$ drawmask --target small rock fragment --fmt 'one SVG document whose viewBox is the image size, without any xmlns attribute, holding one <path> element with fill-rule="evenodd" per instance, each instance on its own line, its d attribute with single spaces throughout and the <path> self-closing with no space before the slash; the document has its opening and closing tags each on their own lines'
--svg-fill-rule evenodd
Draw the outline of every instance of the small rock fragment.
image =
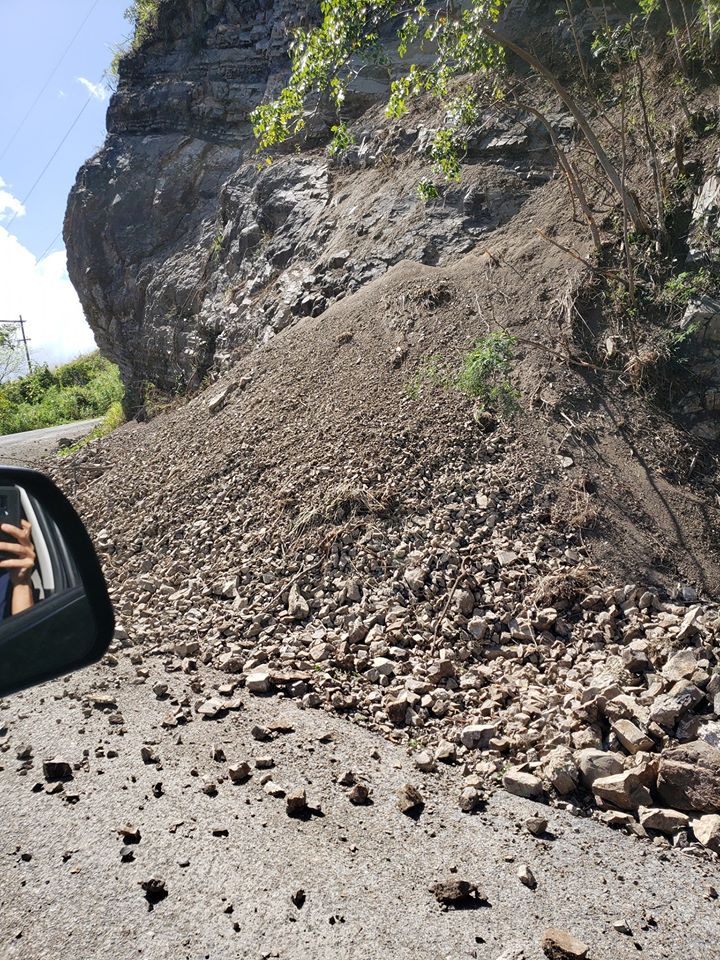
<svg viewBox="0 0 720 960">
<path fill-rule="evenodd" d="M 633 755 L 641 751 L 652 751 L 655 742 L 634 723 L 628 719 L 620 718 L 612 724 L 612 728 L 623 747 L 631 754 Z"/>
<path fill-rule="evenodd" d="M 70 763 L 61 757 L 57 756 L 55 758 L 43 761 L 43 774 L 47 782 L 56 782 L 73 780 L 73 773 Z"/>
<path fill-rule="evenodd" d="M 289 817 L 301 817 L 307 814 L 308 808 L 306 793 L 303 788 L 297 788 L 287 793 L 286 801 L 286 812 Z"/>
<path fill-rule="evenodd" d="M 269 672 L 266 670 L 259 670 L 247 675 L 246 684 L 247 689 L 250 693 L 258 695 L 267 693 L 270 689 L 270 683 Z"/>
<path fill-rule="evenodd" d="M 486 899 L 481 895 L 476 885 L 465 880 L 452 879 L 439 882 L 430 887 L 430 891 L 435 897 L 438 902 L 447 908 L 460 909 L 472 908 L 479 903 L 487 903 Z"/>
<path fill-rule="evenodd" d="M 277 799 L 281 799 L 286 796 L 286 791 L 272 780 L 268 780 L 263 786 L 263 789 L 266 794 Z"/>
<path fill-rule="evenodd" d="M 537 882 L 534 875 L 529 867 L 525 864 L 521 864 L 518 868 L 517 873 L 518 878 L 522 884 L 531 890 L 535 890 L 537 886 Z"/>
<path fill-rule="evenodd" d="M 503 785 L 506 791 L 513 795 L 529 799 L 536 799 L 542 796 L 544 792 L 542 782 L 538 777 L 527 772 L 516 769 L 509 769 L 503 777 Z"/>
<path fill-rule="evenodd" d="M 410 784 L 405 784 L 397 793 L 397 807 L 400 812 L 406 815 L 413 816 L 420 813 L 424 806 L 424 801 L 420 792 L 416 787 Z"/>
<path fill-rule="evenodd" d="M 547 832 L 548 822 L 545 818 L 538 816 L 532 816 L 525 821 L 525 825 L 528 831 L 533 835 L 537 837 L 544 835 Z"/>
<path fill-rule="evenodd" d="M 247 780 L 251 775 L 251 769 L 248 763 L 243 761 L 243 762 L 233 765 L 228 768 L 228 775 L 233 783 L 241 783 Z"/>
<path fill-rule="evenodd" d="M 642 782 L 638 774 L 632 770 L 612 776 L 597 778 L 594 782 L 592 788 L 596 798 L 626 811 L 635 811 L 641 806 L 650 806 L 652 800 L 650 792 Z"/>
<path fill-rule="evenodd" d="M 720 815 L 714 814 L 709 814 L 693 820 L 692 825 L 692 829 L 696 838 L 702 845 L 715 852 L 720 854 Z"/>
<path fill-rule="evenodd" d="M 656 830 L 663 833 L 670 834 L 676 833 L 689 825 L 689 818 L 686 814 L 671 809 L 639 807 L 638 813 L 640 824 L 646 829 Z"/>
<path fill-rule="evenodd" d="M 578 751 L 575 758 L 579 768 L 582 784 L 589 789 L 598 778 L 616 775 L 622 772 L 624 768 L 622 756 L 611 751 L 604 751 L 590 747 Z"/>
<path fill-rule="evenodd" d="M 226 703 L 217 698 L 210 698 L 199 706 L 197 712 L 206 719 L 215 719 L 224 715 L 227 709 Z"/>
<path fill-rule="evenodd" d="M 141 758 L 145 764 L 160 764 L 160 759 L 159 757 L 151 746 L 146 745 L 141 748 Z"/>
<path fill-rule="evenodd" d="M 669 806 L 676 809 L 697 811 L 703 813 L 720 813 L 720 750 L 714 748 L 702 741 L 695 741 L 667 750 L 661 757 L 657 782 L 659 798 Z"/>
<path fill-rule="evenodd" d="M 560 746 L 551 751 L 545 759 L 544 770 L 545 775 L 555 790 L 564 797 L 576 789 L 579 777 L 579 773 L 571 751 L 566 747 Z"/>
<path fill-rule="evenodd" d="M 160 878 L 154 877 L 139 883 L 145 892 L 145 898 L 148 903 L 148 909 L 152 910 L 156 904 L 168 897 L 168 893 L 165 881 Z"/>
<path fill-rule="evenodd" d="M 430 753 L 426 751 L 422 751 L 415 756 L 414 761 L 417 768 L 422 772 L 431 772 L 435 770 L 435 763 L 434 759 Z"/>
<path fill-rule="evenodd" d="M 548 960 L 585 960 L 589 948 L 583 943 L 566 931 L 555 928 L 549 928 L 544 932 L 541 942 L 541 947 Z"/>
<path fill-rule="evenodd" d="M 457 751 L 455 745 L 445 740 L 439 743 L 435 751 L 435 759 L 439 762 L 450 764 L 455 763 L 457 756 Z"/>
<path fill-rule="evenodd" d="M 367 805 L 369 802 L 370 796 L 368 788 L 364 784 L 356 783 L 350 790 L 348 794 L 348 798 L 353 805 Z"/>
<path fill-rule="evenodd" d="M 469 786 L 463 789 L 459 798 L 459 808 L 465 813 L 473 813 L 481 806 L 482 800 L 481 794 L 475 787 Z"/>
<path fill-rule="evenodd" d="M 462 730 L 461 737 L 462 744 L 469 749 L 486 749 L 489 745 L 489 741 L 495 736 L 497 729 L 496 725 L 492 724 L 477 724 L 467 726 Z"/>
<path fill-rule="evenodd" d="M 141 830 L 132 824 L 125 824 L 118 829 L 117 832 L 127 844 L 136 844 L 140 842 L 141 836 Z"/>
<path fill-rule="evenodd" d="M 290 590 L 288 600 L 288 612 L 291 617 L 298 620 L 304 620 L 309 616 L 310 610 L 308 603 L 302 595 L 297 585 L 295 583 Z"/>
</svg>

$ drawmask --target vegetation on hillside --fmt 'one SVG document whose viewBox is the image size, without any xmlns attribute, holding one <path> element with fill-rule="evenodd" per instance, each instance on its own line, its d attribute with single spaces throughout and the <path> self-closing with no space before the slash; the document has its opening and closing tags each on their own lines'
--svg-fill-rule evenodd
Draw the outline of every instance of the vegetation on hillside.
<svg viewBox="0 0 720 960">
<path fill-rule="evenodd" d="M 0 324 L 0 385 L 18 376 L 26 362 L 24 353 L 18 337 L 18 331 L 16 325 L 9 323 Z"/>
<path fill-rule="evenodd" d="M 587 105 L 565 86 L 558 75 L 504 32 L 500 21 L 507 4 L 504 0 L 473 0 L 461 10 L 449 5 L 438 7 L 421 0 L 408 5 L 397 0 L 323 0 L 320 26 L 296 30 L 291 48 L 291 78 L 275 100 L 261 105 L 251 115 L 260 149 L 269 149 L 302 132 L 312 99 L 318 95 L 329 98 L 338 114 L 331 151 L 337 152 L 351 137 L 343 120 L 343 106 L 350 85 L 367 64 L 385 64 L 391 72 L 384 46 L 388 33 L 394 36 L 398 56 L 406 68 L 392 78 L 386 110 L 388 116 L 398 118 L 408 111 L 410 101 L 424 94 L 439 100 L 445 110 L 446 124 L 436 132 L 431 152 L 435 172 L 451 179 L 459 179 L 467 134 L 486 107 L 516 99 L 517 80 L 507 68 L 507 57 L 510 53 L 519 59 L 558 96 L 577 124 L 594 155 L 601 175 L 622 203 L 623 210 L 633 229 L 642 235 L 663 229 L 663 223 L 652 224 L 626 179 L 624 156 L 616 156 L 601 132 L 605 123 L 594 118 L 598 95 L 578 39 L 577 52 L 589 96 Z M 668 27 L 676 54 L 678 71 L 685 76 L 692 66 L 713 67 L 716 59 L 720 5 L 716 0 L 680 4 L 685 15 L 680 25 L 669 0 L 637 0 L 634 14 L 618 23 L 609 16 L 608 3 L 598 15 L 592 53 L 639 88 L 643 87 L 639 54 L 655 45 L 659 33 Z M 580 178 L 570 172 L 569 181 L 599 243 L 599 234 Z M 653 167 L 657 165 L 657 145 L 648 126 L 647 110 L 641 89 L 637 90 Z M 560 14 L 568 20 L 576 38 L 574 0 L 567 0 Z M 432 47 L 436 55 L 428 60 L 422 50 Z M 616 128 L 611 130 L 613 141 L 624 141 Z M 632 96 L 623 83 L 623 96 Z"/>
<path fill-rule="evenodd" d="M 157 25 L 159 7 L 161 0 L 133 0 L 125 11 L 124 16 L 130 23 L 132 27 L 131 35 L 127 43 L 115 49 L 109 71 L 110 77 L 117 77 L 120 61 L 125 54 L 132 50 L 136 50 L 151 36 Z"/>
<path fill-rule="evenodd" d="M 666 341 L 678 319 L 679 292 L 715 291 L 720 284 L 715 266 L 684 265 L 687 227 L 702 167 L 685 162 L 687 151 L 718 127 L 717 115 L 707 116 L 698 105 L 700 92 L 720 78 L 720 0 L 640 0 L 588 5 L 582 0 L 564 0 L 556 11 L 571 47 L 549 66 L 504 31 L 505 0 L 471 0 L 465 5 L 430 5 L 424 0 L 322 0 L 319 24 L 293 32 L 290 78 L 275 100 L 261 104 L 251 117 L 261 153 L 303 134 L 308 117 L 316 113 L 319 99 L 336 110 L 330 153 L 342 152 L 352 141 L 344 100 L 356 77 L 367 67 L 386 67 L 390 83 L 385 112 L 391 120 L 403 116 L 418 97 L 438 103 L 444 117 L 428 151 L 432 174 L 417 185 L 420 198 L 429 204 L 443 197 L 445 181 L 460 181 L 468 145 L 489 115 L 533 117 L 546 127 L 575 210 L 587 225 L 596 252 L 593 258 L 565 249 L 566 255 L 584 261 L 614 335 L 612 356 L 598 356 L 604 337 L 590 347 L 588 360 L 628 372 L 631 386 L 647 388 L 649 367 L 672 359 Z M 578 134 L 572 148 L 559 144 L 551 121 L 542 111 L 555 100 L 573 118 Z M 393 45 L 398 59 L 387 53 Z"/>
<path fill-rule="evenodd" d="M 0 385 L 0 434 L 8 434 L 58 425 L 74 421 L 106 416 L 114 405 L 119 406 L 124 392 L 117 367 L 101 356 L 97 351 L 52 369 L 46 366 L 38 367 L 29 375 Z"/>
</svg>

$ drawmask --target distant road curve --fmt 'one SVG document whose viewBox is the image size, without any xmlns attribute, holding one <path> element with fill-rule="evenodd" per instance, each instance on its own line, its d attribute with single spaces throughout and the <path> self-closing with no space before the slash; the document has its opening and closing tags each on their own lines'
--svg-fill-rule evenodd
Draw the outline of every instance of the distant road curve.
<svg viewBox="0 0 720 960">
<path fill-rule="evenodd" d="M 91 419 L 32 431 L 0 436 L 0 464 L 6 464 L 10 466 L 34 466 L 44 458 L 56 451 L 59 439 L 66 437 L 75 440 L 87 434 L 99 423 L 101 419 Z"/>
</svg>

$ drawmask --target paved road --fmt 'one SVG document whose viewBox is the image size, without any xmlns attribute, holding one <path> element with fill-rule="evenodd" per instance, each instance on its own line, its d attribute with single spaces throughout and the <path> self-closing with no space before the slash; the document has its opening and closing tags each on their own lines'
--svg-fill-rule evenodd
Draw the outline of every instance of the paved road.
<svg viewBox="0 0 720 960">
<path fill-rule="evenodd" d="M 461 815 L 457 805 L 462 770 L 457 766 L 421 775 L 404 749 L 322 710 L 301 710 L 294 702 L 240 692 L 243 708 L 215 721 L 199 718 L 170 730 L 162 726 L 182 702 L 192 708 L 218 685 L 237 679 L 205 667 L 187 676 L 159 647 L 152 656 L 138 645 L 76 676 L 0 701 L 0 954 L 6 960 L 52 960 L 61 945 L 67 956 L 93 960 L 271 960 L 544 960 L 539 941 L 548 925 L 567 928 L 589 945 L 588 960 L 718 960 L 720 917 L 711 887 L 720 888 L 719 865 L 499 792 L 478 816 Z M 443 912 L 429 890 L 435 882 L 457 878 L 477 883 L 486 897 L 479 909 Z M 321 804 L 323 814 L 305 821 L 288 818 L 283 799 L 268 795 L 262 781 L 268 776 L 284 790 L 303 785 L 312 804 Z M 420 786 L 427 806 L 416 823 L 395 809 L 395 791 L 407 781 Z M 349 768 L 373 788 L 372 806 L 352 807 L 338 779 Z M 59 753 L 75 766 L 73 779 L 60 790 L 43 779 L 42 761 Z M 164 880 L 168 895 L 150 910 L 141 885 L 153 877 Z M 536 840 L 524 827 L 525 818 L 538 811 L 550 820 L 549 836 Z M 254 769 L 247 783 L 232 784 L 227 767 L 245 759 Z M 516 876 L 519 865 L 528 864 L 537 878 L 537 890 L 526 889 Z M 118 831 L 128 822 L 140 830 L 140 841 L 125 848 Z M 256 726 L 269 727 L 281 719 L 285 732 L 258 743 Z M 151 688 L 160 680 L 169 686 L 167 697 L 158 701 Z M 273 757 L 272 770 L 254 768 L 258 755 Z M 141 747 L 151 744 L 155 762 L 143 763 Z M 627 922 L 629 933 L 612 928 L 615 921 Z"/>
<path fill-rule="evenodd" d="M 0 436 L 0 463 L 15 465 L 33 466 L 56 450 L 58 441 L 64 437 L 78 439 L 86 434 L 99 423 L 100 419 L 91 419 L 53 427 L 2 436 Z"/>
</svg>

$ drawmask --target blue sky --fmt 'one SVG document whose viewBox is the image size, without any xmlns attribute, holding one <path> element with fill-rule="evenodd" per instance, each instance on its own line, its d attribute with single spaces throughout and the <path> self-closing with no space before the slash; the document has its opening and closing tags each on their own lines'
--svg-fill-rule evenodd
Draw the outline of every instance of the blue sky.
<svg viewBox="0 0 720 960">
<path fill-rule="evenodd" d="M 14 318 L 17 312 L 24 313 L 37 359 L 55 363 L 95 346 L 65 271 L 65 254 L 60 236 L 67 197 L 80 165 L 103 145 L 108 94 L 103 82 L 115 46 L 125 41 L 131 27 L 123 15 L 129 0 L 0 0 L 0 225 L 0 322 Z M 44 167 L 67 133 L 67 138 L 37 185 L 33 188 Z"/>
</svg>

